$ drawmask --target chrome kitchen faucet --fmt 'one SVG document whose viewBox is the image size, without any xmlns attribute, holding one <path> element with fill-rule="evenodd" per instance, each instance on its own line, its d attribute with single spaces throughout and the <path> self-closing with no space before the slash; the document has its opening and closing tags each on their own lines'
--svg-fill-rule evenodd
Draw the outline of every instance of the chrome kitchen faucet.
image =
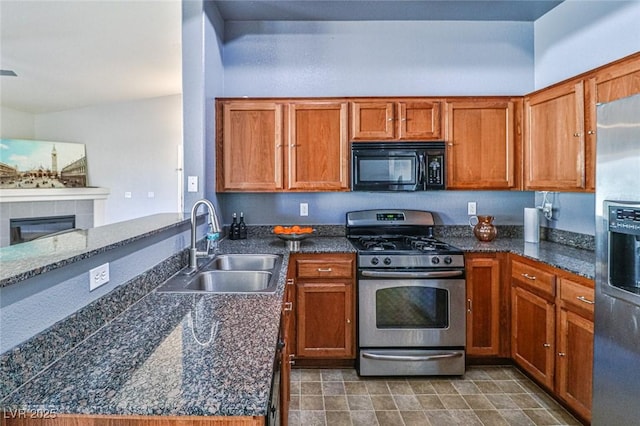
<svg viewBox="0 0 640 426">
<path fill-rule="evenodd" d="M 189 271 L 192 272 L 197 269 L 197 258 L 200 256 L 208 256 L 210 251 L 211 243 L 219 239 L 221 231 L 217 214 L 215 207 L 208 199 L 202 199 L 195 202 L 191 211 L 191 241 L 189 253 Z M 196 215 L 199 205 L 206 205 L 209 211 L 209 231 L 206 236 L 207 242 L 207 250 L 205 251 L 199 252 L 196 247 Z"/>
</svg>

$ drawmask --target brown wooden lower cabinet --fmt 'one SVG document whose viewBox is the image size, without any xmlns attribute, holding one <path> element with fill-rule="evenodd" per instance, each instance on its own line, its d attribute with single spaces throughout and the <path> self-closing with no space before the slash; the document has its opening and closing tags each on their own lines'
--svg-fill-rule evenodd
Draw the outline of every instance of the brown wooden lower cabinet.
<svg viewBox="0 0 640 426">
<path fill-rule="evenodd" d="M 295 357 L 317 359 L 355 359 L 355 254 L 332 254 L 295 254 L 290 261 L 294 266 L 293 277 L 295 281 L 296 301 L 296 348 Z"/>
<path fill-rule="evenodd" d="M 512 359 L 528 374 L 554 394 L 585 422 L 590 422 L 591 416 L 593 353 L 593 336 L 594 281 L 534 261 L 511 255 L 512 312 Z"/>
<path fill-rule="evenodd" d="M 52 418 L 37 418 L 38 413 L 27 413 L 23 415 L 5 412 L 2 419 L 2 426 L 264 426 L 265 422 L 264 417 L 231 417 L 169 416 L 117 416 L 106 415 L 102 416 L 90 415 L 56 415 L 52 414 Z"/>
<path fill-rule="evenodd" d="M 504 344 L 504 337 L 508 336 L 509 324 L 503 319 L 508 318 L 508 295 L 503 295 L 502 276 L 504 255 L 500 253 L 467 253 L 465 257 L 467 310 L 466 333 L 466 346 L 465 351 L 468 356 L 495 357 L 509 357 L 508 342 Z"/>
<path fill-rule="evenodd" d="M 554 379 L 554 333 L 555 311 L 554 304 L 520 287 L 514 287 L 512 294 L 512 352 L 514 360 L 537 380 L 549 389 L 553 389 Z"/>
</svg>

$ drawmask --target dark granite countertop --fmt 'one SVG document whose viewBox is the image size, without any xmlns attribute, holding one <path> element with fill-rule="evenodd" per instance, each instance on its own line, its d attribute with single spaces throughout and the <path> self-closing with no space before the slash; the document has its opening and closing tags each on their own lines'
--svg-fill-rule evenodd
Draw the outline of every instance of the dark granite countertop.
<svg viewBox="0 0 640 426">
<path fill-rule="evenodd" d="M 133 242 L 169 229 L 187 225 L 190 221 L 188 215 L 177 213 L 158 214 L 84 230 L 75 230 L 58 235 L 46 237 L 16 245 L 0 248 L 0 287 L 4 287 L 59 268 L 67 265 Z"/>
<path fill-rule="evenodd" d="M 277 293 L 254 295 L 238 294 L 214 295 L 170 294 L 153 291 L 1 401 L 3 408 L 34 410 L 54 410 L 58 413 L 139 415 L 266 416 L 278 332 L 281 306 L 289 255 L 285 242 L 271 236 L 237 241 L 222 240 L 219 249 L 221 253 L 275 253 L 284 255 Z M 520 239 L 498 239 L 490 243 L 481 243 L 472 238 L 451 237 L 444 240 L 466 251 L 481 252 L 510 252 L 526 256 L 586 277 L 593 277 L 594 253 L 545 242 L 528 246 Z M 356 252 L 345 237 L 313 237 L 301 242 L 300 253 Z"/>
<path fill-rule="evenodd" d="M 448 237 L 443 240 L 467 252 L 508 252 L 520 255 L 593 280 L 595 276 L 595 252 L 576 248 L 556 243 L 544 241 L 537 243 L 527 243 L 521 238 L 497 238 L 491 242 L 480 242 L 474 237 Z"/>
<path fill-rule="evenodd" d="M 289 254 L 283 241 L 273 237 L 235 241 L 222 240 L 219 249 L 221 253 L 274 253 L 284 255 L 276 294 L 237 294 L 201 295 L 151 292 L 83 342 L 1 401 L 3 408 L 32 410 L 51 410 L 57 413 L 139 415 L 266 416 Z M 322 237 L 308 239 L 301 244 L 301 253 L 354 252 L 353 246 L 343 237 Z"/>
</svg>

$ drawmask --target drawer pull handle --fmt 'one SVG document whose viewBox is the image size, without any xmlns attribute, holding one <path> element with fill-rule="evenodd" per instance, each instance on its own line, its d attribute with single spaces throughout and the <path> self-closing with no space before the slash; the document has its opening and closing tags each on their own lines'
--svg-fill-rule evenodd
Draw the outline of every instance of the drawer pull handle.
<svg viewBox="0 0 640 426">
<path fill-rule="evenodd" d="M 292 302 L 285 302 L 284 305 L 284 311 L 292 311 Z"/>
<path fill-rule="evenodd" d="M 293 285 L 294 283 L 294 279 L 287 279 L 286 282 L 287 285 Z"/>
<path fill-rule="evenodd" d="M 472 301 L 473 300 L 469 299 L 467 301 L 467 312 L 470 313 L 472 312 Z"/>
<path fill-rule="evenodd" d="M 595 302 L 586 298 L 587 297 L 581 296 L 579 296 L 576 298 L 582 302 L 593 305 Z"/>
<path fill-rule="evenodd" d="M 535 280 L 538 279 L 534 276 L 532 276 L 526 273 L 523 273 L 520 275 L 529 280 Z"/>
<path fill-rule="evenodd" d="M 561 352 L 559 352 L 558 355 L 560 357 L 565 357 L 566 355 L 565 353 Z"/>
<path fill-rule="evenodd" d="M 548 343 L 544 343 L 543 346 L 543 347 L 548 348 L 552 347 L 550 346 L 552 345 Z"/>
<path fill-rule="evenodd" d="M 330 268 L 317 268 L 317 271 L 320 272 L 332 272 L 332 269 Z"/>
</svg>

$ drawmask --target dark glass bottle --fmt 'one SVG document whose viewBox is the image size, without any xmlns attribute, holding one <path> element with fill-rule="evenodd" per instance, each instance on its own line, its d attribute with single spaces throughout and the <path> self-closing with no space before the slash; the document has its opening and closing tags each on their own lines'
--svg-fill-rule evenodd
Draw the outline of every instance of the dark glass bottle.
<svg viewBox="0 0 640 426">
<path fill-rule="evenodd" d="M 239 239 L 246 239 L 247 237 L 247 226 L 244 220 L 244 217 L 243 212 L 240 212 L 239 232 Z"/>
<path fill-rule="evenodd" d="M 230 225 L 229 238 L 232 240 L 237 240 L 239 237 L 239 225 L 237 221 L 237 216 L 235 212 L 234 211 L 231 227 Z"/>
</svg>

